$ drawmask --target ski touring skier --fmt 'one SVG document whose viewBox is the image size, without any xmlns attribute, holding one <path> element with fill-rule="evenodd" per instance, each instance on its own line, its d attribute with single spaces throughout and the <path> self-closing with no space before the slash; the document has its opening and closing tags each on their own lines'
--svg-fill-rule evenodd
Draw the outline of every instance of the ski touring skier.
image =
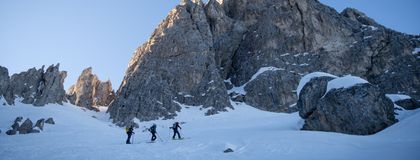
<svg viewBox="0 0 420 160">
<path fill-rule="evenodd" d="M 172 139 L 175 139 L 176 134 L 178 137 L 178 139 L 182 139 L 178 130 L 179 129 L 177 128 L 182 129 L 179 125 L 179 122 L 175 122 L 172 127 L 169 128 L 173 130 L 173 134 Z"/>
<path fill-rule="evenodd" d="M 132 135 L 136 133 L 133 132 L 133 126 L 129 126 L 131 127 L 126 127 L 126 131 L 127 137 L 126 144 L 130 144 L 133 142 L 130 142 L 131 138 Z"/>
<path fill-rule="evenodd" d="M 156 124 L 154 124 L 148 129 L 149 133 L 150 131 L 152 135 L 151 140 L 153 143 L 155 141 L 157 137 L 156 136 L 157 132 L 156 131 Z"/>
</svg>

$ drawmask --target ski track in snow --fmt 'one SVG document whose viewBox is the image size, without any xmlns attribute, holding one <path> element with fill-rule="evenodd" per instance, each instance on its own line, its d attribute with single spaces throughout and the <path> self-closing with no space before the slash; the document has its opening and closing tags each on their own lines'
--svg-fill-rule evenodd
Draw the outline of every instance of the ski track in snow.
<svg viewBox="0 0 420 160">
<path fill-rule="evenodd" d="M 140 128 L 135 129 L 134 144 L 128 145 L 124 144 L 126 137 L 124 128 L 117 127 L 110 122 L 109 115 L 104 112 L 104 108 L 99 112 L 85 111 L 78 107 L 69 104 L 59 105 L 51 104 L 44 107 L 36 107 L 18 103 L 14 106 L 0 106 L 0 128 L 2 132 L 0 136 L 0 160 L 34 159 L 59 160 L 76 159 L 119 159 L 132 160 L 165 159 L 177 160 L 246 159 L 254 160 L 259 159 L 363 159 L 418 159 L 420 147 L 420 110 L 408 111 L 399 111 L 400 122 L 374 135 L 368 136 L 356 136 L 337 133 L 310 131 L 300 131 L 303 121 L 297 114 L 275 113 L 261 111 L 241 103 L 231 102 L 235 109 L 212 116 L 203 116 L 205 112 L 198 107 L 183 106 L 182 112 L 179 112 L 175 120 L 162 120 L 140 123 Z M 55 125 L 45 124 L 44 131 L 38 134 L 17 135 L 11 136 L 5 135 L 5 131 L 10 127 L 13 121 L 18 116 L 31 119 L 34 123 L 40 118 L 54 117 Z M 169 128 L 174 121 L 181 122 L 181 135 L 188 138 L 184 140 L 170 141 L 172 134 Z M 144 126 L 149 127 L 152 123 L 156 123 L 158 134 L 163 141 L 148 143 L 151 134 L 142 131 Z M 222 153 L 226 148 L 231 148 L 235 151 L 231 153 Z"/>
</svg>

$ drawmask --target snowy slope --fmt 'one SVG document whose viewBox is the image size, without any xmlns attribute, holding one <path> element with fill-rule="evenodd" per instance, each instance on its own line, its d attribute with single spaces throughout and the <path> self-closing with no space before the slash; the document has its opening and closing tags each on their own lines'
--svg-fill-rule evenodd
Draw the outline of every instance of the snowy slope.
<svg viewBox="0 0 420 160">
<path fill-rule="evenodd" d="M 49 105 L 45 107 L 35 107 L 18 103 L 14 106 L 0 106 L 0 113 L 0 156 L 0 160 L 17 159 L 116 159 L 135 160 L 162 159 L 180 160 L 191 159 L 195 160 L 224 159 L 248 159 L 252 160 L 261 159 L 352 159 L 418 159 L 420 147 L 420 110 L 408 111 L 401 111 L 400 117 L 401 121 L 396 124 L 373 136 L 356 136 L 337 133 L 306 131 L 300 131 L 303 121 L 297 114 L 273 113 L 258 110 L 243 104 L 232 103 L 235 110 L 208 117 L 202 116 L 205 110 L 185 106 L 177 118 L 177 121 L 183 122 L 181 134 L 187 138 L 183 140 L 170 140 L 170 132 L 169 127 L 175 120 L 159 120 L 140 124 L 140 128 L 135 130 L 134 144 L 128 145 L 124 144 L 126 136 L 123 129 L 113 125 L 107 120 L 108 116 L 104 112 L 98 113 L 83 110 L 69 104 L 61 105 Z M 56 125 L 46 125 L 43 133 L 35 134 L 8 136 L 3 133 L 17 116 L 29 117 L 34 121 L 40 118 L 54 117 Z M 147 143 L 150 137 L 149 133 L 141 132 L 144 126 L 148 126 L 155 122 L 158 126 L 158 132 L 162 140 L 155 143 Z M 228 147 L 234 149 L 233 153 L 222 153 Z M 92 115 L 98 117 L 93 119 Z"/>
</svg>

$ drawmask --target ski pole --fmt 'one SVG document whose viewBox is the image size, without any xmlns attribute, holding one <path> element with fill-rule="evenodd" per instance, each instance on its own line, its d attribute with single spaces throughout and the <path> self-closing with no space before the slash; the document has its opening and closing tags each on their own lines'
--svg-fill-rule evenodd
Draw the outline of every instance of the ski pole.
<svg viewBox="0 0 420 160">
<path fill-rule="evenodd" d="M 163 141 L 158 133 L 156 132 L 157 137 L 159 138 L 162 143 Z"/>
</svg>

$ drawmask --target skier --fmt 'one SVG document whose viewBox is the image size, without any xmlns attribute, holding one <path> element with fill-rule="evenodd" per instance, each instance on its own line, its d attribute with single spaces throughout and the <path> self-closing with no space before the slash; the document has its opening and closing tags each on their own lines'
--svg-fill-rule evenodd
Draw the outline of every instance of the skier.
<svg viewBox="0 0 420 160">
<path fill-rule="evenodd" d="M 172 129 L 174 133 L 173 134 L 172 140 L 173 139 L 175 139 L 176 133 L 178 135 L 178 139 L 181 139 L 180 132 L 179 134 L 178 128 L 181 129 L 182 129 L 179 125 L 179 123 L 177 122 L 175 122 L 172 127 L 169 128 Z"/>
<path fill-rule="evenodd" d="M 126 127 L 126 131 L 128 138 L 127 136 L 126 144 L 131 144 L 130 140 L 132 135 L 132 134 L 136 134 L 133 132 L 133 126 L 129 126 L 131 127 Z"/>
<path fill-rule="evenodd" d="M 149 133 L 150 131 L 152 135 L 151 140 L 153 143 L 155 141 L 157 137 L 156 136 L 156 124 L 154 124 L 148 129 Z"/>
</svg>

